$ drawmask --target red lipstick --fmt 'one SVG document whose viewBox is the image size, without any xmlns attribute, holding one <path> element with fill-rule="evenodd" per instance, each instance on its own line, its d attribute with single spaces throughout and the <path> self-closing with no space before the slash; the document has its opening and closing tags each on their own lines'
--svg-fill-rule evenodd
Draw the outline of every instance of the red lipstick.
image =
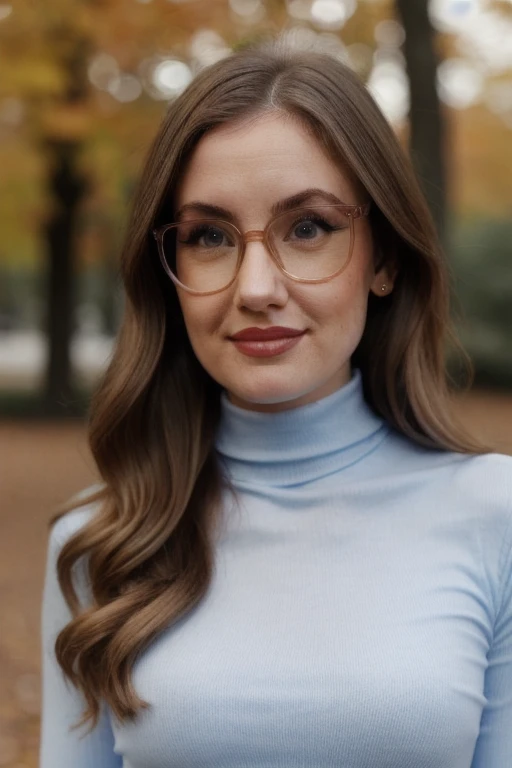
<svg viewBox="0 0 512 768">
<path fill-rule="evenodd" d="M 246 355 L 256 357 L 269 357 L 281 354 L 296 346 L 306 331 L 297 329 L 279 326 L 272 326 L 274 327 L 262 328 L 252 327 L 243 329 L 229 337 L 239 352 Z"/>
</svg>

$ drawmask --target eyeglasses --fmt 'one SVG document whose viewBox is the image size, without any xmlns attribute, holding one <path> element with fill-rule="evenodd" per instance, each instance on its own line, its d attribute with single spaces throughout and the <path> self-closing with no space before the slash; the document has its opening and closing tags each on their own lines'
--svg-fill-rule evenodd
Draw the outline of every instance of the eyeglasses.
<svg viewBox="0 0 512 768">
<path fill-rule="evenodd" d="M 227 289 L 234 283 L 242 264 L 246 243 L 262 241 L 277 267 L 288 277 L 295 281 L 312 284 L 325 282 L 341 274 L 350 262 L 355 240 L 355 219 L 369 215 L 371 203 L 360 205 L 330 204 L 296 208 L 271 218 L 264 230 L 251 230 L 243 233 L 230 222 L 211 218 L 203 218 L 168 224 L 153 230 L 162 264 L 167 274 L 176 285 L 192 294 L 211 295 Z"/>
</svg>

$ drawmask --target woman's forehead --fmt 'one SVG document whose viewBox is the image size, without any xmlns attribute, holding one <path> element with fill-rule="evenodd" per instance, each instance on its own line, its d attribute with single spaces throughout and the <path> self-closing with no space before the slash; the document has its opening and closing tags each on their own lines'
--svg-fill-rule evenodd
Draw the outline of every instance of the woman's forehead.
<svg viewBox="0 0 512 768">
<path fill-rule="evenodd" d="M 309 188 L 322 189 L 348 203 L 357 202 L 357 193 L 352 176 L 341 163 L 335 163 L 312 133 L 296 120 L 280 114 L 270 114 L 235 125 L 231 124 L 223 125 L 204 135 L 197 145 L 184 169 L 176 190 L 178 207 L 206 197 L 212 202 L 224 205 L 228 202 L 249 204 L 263 198 L 271 204 Z"/>
</svg>

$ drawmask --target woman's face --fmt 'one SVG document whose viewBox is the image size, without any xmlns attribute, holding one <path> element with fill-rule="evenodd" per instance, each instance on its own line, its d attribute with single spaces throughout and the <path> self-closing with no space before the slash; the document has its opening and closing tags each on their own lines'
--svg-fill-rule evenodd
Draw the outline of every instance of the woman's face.
<svg viewBox="0 0 512 768">
<path fill-rule="evenodd" d="M 366 216 L 355 220 L 355 244 L 349 265 L 341 274 L 325 283 L 301 284 L 284 275 L 260 241 L 248 242 L 240 271 L 234 283 L 224 291 L 210 296 L 193 295 L 178 287 L 178 296 L 189 338 L 197 358 L 209 374 L 226 390 L 232 402 L 239 406 L 255 410 L 277 411 L 309 403 L 331 394 L 351 379 L 350 359 L 361 338 L 365 324 L 369 290 L 380 296 L 392 288 L 392 278 L 385 267 L 375 274 L 371 230 Z M 288 116 L 273 114 L 237 125 L 223 125 L 206 134 L 198 144 L 187 165 L 177 192 L 176 211 L 194 202 L 226 208 L 240 231 L 263 230 L 270 218 L 273 204 L 309 189 L 321 190 L 348 204 L 360 204 L 366 202 L 360 188 L 347 173 L 337 166 L 303 127 Z M 241 343 L 231 338 L 245 329 L 267 329 L 279 326 L 301 333 L 288 340 Z M 179 216 L 184 221 L 205 216 L 201 209 L 189 208 Z M 320 197 L 307 201 L 312 205 L 333 202 Z"/>
</svg>

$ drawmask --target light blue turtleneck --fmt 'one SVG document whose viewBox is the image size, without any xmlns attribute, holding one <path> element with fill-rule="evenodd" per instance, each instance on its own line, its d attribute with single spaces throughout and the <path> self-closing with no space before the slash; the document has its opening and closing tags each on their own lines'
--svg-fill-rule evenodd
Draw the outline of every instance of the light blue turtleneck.
<svg viewBox="0 0 512 768">
<path fill-rule="evenodd" d="M 277 414 L 254 413 L 234 406 L 224 396 L 217 449 L 236 492 L 237 501 L 226 491 L 223 528 L 215 544 L 217 568 L 205 599 L 150 646 L 135 665 L 133 680 L 137 691 L 152 707 L 130 724 L 117 724 L 105 706 L 98 728 L 82 740 L 67 728 L 81 713 L 82 700 L 64 683 L 53 654 L 55 634 L 70 618 L 56 580 L 55 561 L 63 542 L 95 512 L 89 506 L 75 510 L 56 523 L 50 540 L 43 606 L 43 706 L 41 768 L 451 768 L 509 768 L 512 764 L 512 458 L 496 455 L 472 457 L 420 448 L 394 432 L 366 406 L 358 370 L 348 385 L 316 403 Z"/>
</svg>

